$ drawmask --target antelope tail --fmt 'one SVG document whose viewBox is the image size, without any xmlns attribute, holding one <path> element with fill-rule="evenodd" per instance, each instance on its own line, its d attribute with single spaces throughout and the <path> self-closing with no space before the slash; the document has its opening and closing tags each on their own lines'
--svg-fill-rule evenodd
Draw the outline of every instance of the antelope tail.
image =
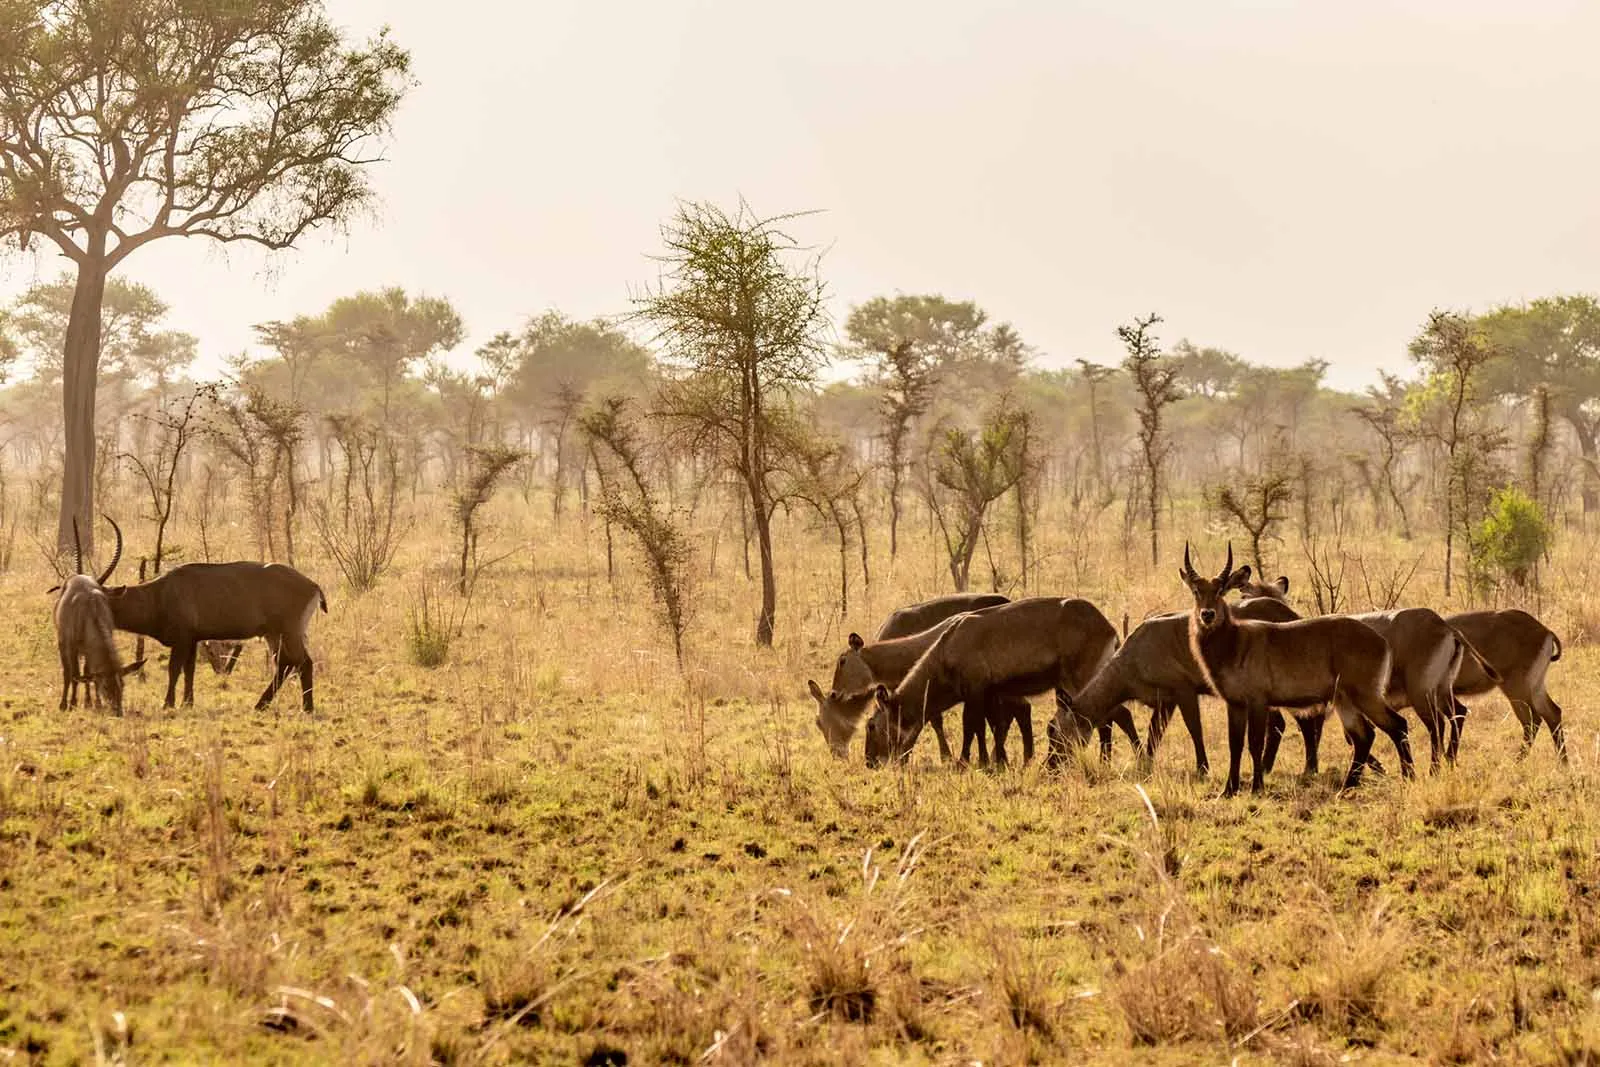
<svg viewBox="0 0 1600 1067">
<path fill-rule="evenodd" d="M 320 608 L 323 613 L 328 613 L 328 605 L 325 594 L 320 586 L 316 586 Z"/>
<path fill-rule="evenodd" d="M 1468 639 L 1457 630 L 1456 637 L 1463 651 L 1474 659 L 1489 680 L 1498 686 L 1503 680 L 1502 676 L 1482 655 Z M 1551 660 L 1558 659 L 1560 654 L 1560 643 L 1557 637 L 1556 642 L 1556 653 Z"/>
</svg>

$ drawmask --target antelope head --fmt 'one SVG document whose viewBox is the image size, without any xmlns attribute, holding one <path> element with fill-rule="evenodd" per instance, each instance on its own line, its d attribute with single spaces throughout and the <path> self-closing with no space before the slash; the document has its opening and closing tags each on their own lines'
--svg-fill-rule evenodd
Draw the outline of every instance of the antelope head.
<svg viewBox="0 0 1600 1067">
<path fill-rule="evenodd" d="M 1230 590 L 1249 581 L 1252 573 L 1248 565 L 1235 570 L 1233 566 L 1233 555 L 1230 541 L 1225 567 L 1215 579 L 1204 578 L 1195 571 L 1191 562 L 1190 549 L 1186 543 L 1184 562 L 1179 574 L 1194 597 L 1194 614 L 1200 629 L 1203 633 L 1223 624 L 1228 618 L 1228 607 L 1225 597 Z"/>
</svg>

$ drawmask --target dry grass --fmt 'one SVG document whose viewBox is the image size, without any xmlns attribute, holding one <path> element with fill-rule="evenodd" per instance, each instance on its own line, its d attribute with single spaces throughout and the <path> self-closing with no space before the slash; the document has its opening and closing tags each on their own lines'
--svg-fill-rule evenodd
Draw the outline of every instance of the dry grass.
<svg viewBox="0 0 1600 1067">
<path fill-rule="evenodd" d="M 1146 781 L 1121 740 L 1114 760 L 979 775 L 939 767 L 928 742 L 905 770 L 877 773 L 831 760 L 815 731 L 803 680 L 823 673 L 850 629 L 869 630 L 890 607 L 944 590 L 943 567 L 912 529 L 895 566 L 875 555 L 874 583 L 847 620 L 833 608 L 836 551 L 804 530 L 783 531 L 777 648 L 750 647 L 755 592 L 725 544 L 715 573 L 699 558 L 700 603 L 681 675 L 631 563 L 608 585 L 601 532 L 574 515 L 552 529 L 546 502 L 496 499 L 497 523 L 533 545 L 483 578 L 444 663 L 422 670 L 406 649 L 411 593 L 449 561 L 448 530 L 418 523 L 389 576 L 366 596 L 336 588 L 336 567 L 313 557 L 301 565 L 329 587 L 331 612 L 314 623 L 319 715 L 305 718 L 286 696 L 264 714 L 250 708 L 265 671 L 260 643 L 248 647 L 236 681 L 200 675 L 196 708 L 162 712 L 163 665 L 129 687 L 129 717 L 57 709 L 46 569 L 26 561 L 0 579 L 0 1018 L 0 1062 L 603 1063 L 1441 1062 L 1595 1063 L 1600 1055 L 1600 804 L 1588 694 L 1599 677 L 1587 626 L 1590 542 L 1563 540 L 1540 609 L 1567 645 L 1550 685 L 1567 710 L 1574 769 L 1559 771 L 1546 741 L 1518 762 L 1516 729 L 1497 694 L 1475 702 L 1456 771 L 1410 783 L 1387 777 L 1341 795 L 1343 744 L 1330 729 L 1320 779 L 1275 773 L 1264 798 L 1218 799 L 1219 782 L 1196 782 L 1180 725 Z M 1042 543 L 1039 588 L 1089 596 L 1115 620 L 1181 604 L 1175 577 L 1121 551 L 1112 519 L 1064 552 Z M 1376 568 L 1429 551 L 1409 595 L 1437 603 L 1434 546 L 1373 540 Z M 219 552 L 250 555 L 238 529 L 212 528 Z M 1219 715 L 1206 708 L 1213 766 L 1226 757 Z"/>
</svg>

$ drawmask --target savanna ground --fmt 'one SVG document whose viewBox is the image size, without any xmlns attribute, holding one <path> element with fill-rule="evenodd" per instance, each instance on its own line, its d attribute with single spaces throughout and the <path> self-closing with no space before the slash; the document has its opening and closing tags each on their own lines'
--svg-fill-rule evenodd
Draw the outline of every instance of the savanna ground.
<svg viewBox="0 0 1600 1067">
<path fill-rule="evenodd" d="M 1220 800 L 1220 773 L 1197 781 L 1187 736 L 1175 725 L 1143 798 L 1125 742 L 1110 765 L 986 774 L 941 767 L 927 739 L 904 772 L 874 772 L 827 756 L 803 681 L 827 674 L 848 630 L 872 631 L 890 607 L 949 589 L 927 531 L 915 531 L 894 570 L 874 545 L 875 582 L 838 618 L 836 552 L 813 533 L 783 528 L 777 648 L 753 648 L 754 586 L 744 579 L 736 526 L 702 531 L 688 682 L 679 676 L 631 557 L 620 551 L 616 586 L 607 583 L 600 529 L 506 499 L 495 539 L 520 551 L 485 575 L 443 667 L 414 666 L 405 639 L 409 611 L 452 552 L 444 531 L 417 534 L 376 592 L 353 597 L 324 558 L 301 562 L 328 590 L 332 612 L 314 620 L 318 715 L 305 718 L 286 692 L 266 714 L 251 711 L 266 665 L 258 642 L 225 686 L 202 665 L 195 708 L 163 711 L 164 664 L 130 687 L 129 715 L 58 710 L 49 569 L 36 555 L 0 578 L 0 1062 L 643 1063 L 1398 1062 L 1600 1063 L 1600 895 L 1594 706 L 1595 542 L 1569 532 L 1546 575 L 1541 613 L 1566 642 L 1549 682 L 1567 711 L 1573 768 L 1561 771 L 1546 740 L 1518 763 L 1518 733 L 1498 692 L 1474 701 L 1458 770 L 1414 782 L 1374 779 L 1350 796 L 1336 791 L 1348 750 L 1330 729 L 1321 779 L 1302 783 L 1294 731 L 1265 797 Z M 1137 536 L 1125 554 L 1113 523 L 1093 533 L 1046 512 L 1036 590 L 1088 595 L 1116 621 L 1185 602 L 1172 565 L 1151 570 Z M 1372 570 L 1395 569 L 1427 550 L 1406 600 L 1440 606 L 1437 545 L 1350 535 Z M 1169 541 L 1193 532 L 1214 569 L 1222 542 L 1183 512 Z M 1206 704 L 1213 767 L 1226 767 L 1219 706 Z M 1287 545 L 1281 566 L 1304 586 L 1299 550 Z M 149 551 L 143 525 L 130 530 L 130 552 Z M 244 530 L 219 554 L 250 555 Z"/>
</svg>

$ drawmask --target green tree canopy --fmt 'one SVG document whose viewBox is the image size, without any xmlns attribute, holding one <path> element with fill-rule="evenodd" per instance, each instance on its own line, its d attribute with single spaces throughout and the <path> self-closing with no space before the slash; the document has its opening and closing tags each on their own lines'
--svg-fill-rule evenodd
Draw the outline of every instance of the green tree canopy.
<svg viewBox="0 0 1600 1067">
<path fill-rule="evenodd" d="M 437 352 L 446 351 L 459 343 L 465 333 L 461 318 L 448 299 L 424 296 L 411 297 L 399 286 L 376 291 L 364 291 L 334 301 L 322 318 L 328 346 L 367 368 L 383 388 L 385 414 L 389 407 L 389 397 L 393 384 L 420 361 Z"/>
<path fill-rule="evenodd" d="M 57 541 L 63 549 L 73 544 L 72 519 L 79 519 L 86 539 L 92 529 L 96 386 L 99 372 L 101 310 L 108 276 L 135 250 L 157 239 L 192 235 L 283 250 L 316 226 L 347 222 L 371 200 L 362 167 L 379 159 L 373 137 L 384 133 L 410 81 L 408 55 L 382 35 L 356 47 L 326 17 L 321 0 L 259 0 L 244 4 L 177 0 L 0 0 L 0 245 L 27 249 L 36 236 L 72 261 L 77 272 L 63 348 L 65 459 Z"/>
<path fill-rule="evenodd" d="M 554 309 L 530 321 L 514 345 L 509 364 L 510 375 L 504 390 L 505 400 L 521 411 L 543 414 L 550 403 L 565 392 L 587 395 L 596 384 L 602 384 L 612 393 L 648 380 L 653 368 L 650 353 L 621 330 L 601 319 L 585 322 L 573 321 Z M 499 355 L 491 348 L 490 356 Z"/>
<path fill-rule="evenodd" d="M 1600 302 L 1593 295 L 1575 294 L 1543 298 L 1524 304 L 1503 306 L 1476 320 L 1491 344 L 1504 355 L 1483 368 L 1483 388 L 1488 392 L 1531 397 L 1541 389 L 1548 390 L 1552 410 L 1573 429 L 1584 461 L 1582 496 L 1584 513 L 1600 510 Z"/>
<path fill-rule="evenodd" d="M 195 357 L 197 341 L 190 333 L 158 329 L 170 308 L 149 286 L 113 277 L 107 281 L 101 312 L 101 368 L 108 373 L 138 377 L 146 384 L 162 388 L 179 375 Z M 55 280 L 34 285 L 16 298 L 10 318 L 20 348 L 28 353 L 35 378 L 51 384 L 62 380 L 62 354 L 70 320 L 75 288 L 73 277 L 64 274 Z"/>
</svg>

